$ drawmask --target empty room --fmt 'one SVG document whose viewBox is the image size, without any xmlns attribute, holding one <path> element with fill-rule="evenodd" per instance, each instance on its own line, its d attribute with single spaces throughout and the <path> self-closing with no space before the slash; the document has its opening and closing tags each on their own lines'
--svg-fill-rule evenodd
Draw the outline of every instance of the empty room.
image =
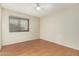
<svg viewBox="0 0 79 59">
<path fill-rule="evenodd" d="M 1 3 L 0 6 L 0 56 L 79 56 L 79 4 L 77 3 Z"/>
</svg>

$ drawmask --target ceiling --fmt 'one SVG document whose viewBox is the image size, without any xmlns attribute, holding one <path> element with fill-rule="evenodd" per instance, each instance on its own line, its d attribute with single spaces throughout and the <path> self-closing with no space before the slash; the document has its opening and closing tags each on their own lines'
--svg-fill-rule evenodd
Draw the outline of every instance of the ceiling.
<svg viewBox="0 0 79 59">
<path fill-rule="evenodd" d="M 23 13 L 34 16 L 38 17 L 42 17 L 47 15 L 53 12 L 60 10 L 60 9 L 68 7 L 73 5 L 77 5 L 79 4 L 67 3 L 39 3 L 41 8 L 43 8 L 41 10 L 37 11 L 36 8 L 36 3 L 3 3 L 1 4 L 3 8 L 5 8 L 15 11 Z"/>
</svg>

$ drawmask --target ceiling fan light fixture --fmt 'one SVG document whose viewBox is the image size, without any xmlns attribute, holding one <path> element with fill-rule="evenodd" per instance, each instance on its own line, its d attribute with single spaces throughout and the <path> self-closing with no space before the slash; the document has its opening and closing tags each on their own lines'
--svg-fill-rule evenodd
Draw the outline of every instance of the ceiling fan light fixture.
<svg viewBox="0 0 79 59">
<path fill-rule="evenodd" d="M 37 11 L 41 10 L 41 8 L 39 4 L 40 3 L 36 3 L 36 10 L 39 10 Z"/>
<path fill-rule="evenodd" d="M 36 11 L 37 9 L 38 11 L 42 9 L 40 7 L 36 7 Z"/>
</svg>

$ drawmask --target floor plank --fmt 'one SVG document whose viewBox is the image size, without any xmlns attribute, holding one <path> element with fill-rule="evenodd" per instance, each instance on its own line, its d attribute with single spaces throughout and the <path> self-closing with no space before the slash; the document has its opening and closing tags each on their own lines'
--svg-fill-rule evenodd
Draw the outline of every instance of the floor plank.
<svg viewBox="0 0 79 59">
<path fill-rule="evenodd" d="M 35 40 L 33 40 L 20 43 L 9 45 L 3 47 L 2 51 L 0 51 L 0 55 L 3 56 L 79 56 L 79 51 L 66 47 L 60 45 L 47 41 L 39 39 Z"/>
</svg>

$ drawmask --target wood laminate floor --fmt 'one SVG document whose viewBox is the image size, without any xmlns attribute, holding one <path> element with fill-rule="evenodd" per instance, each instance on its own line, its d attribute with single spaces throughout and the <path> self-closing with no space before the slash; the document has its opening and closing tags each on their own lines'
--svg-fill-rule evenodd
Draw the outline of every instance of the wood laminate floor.
<svg viewBox="0 0 79 59">
<path fill-rule="evenodd" d="M 66 47 L 60 45 L 47 41 L 39 39 L 35 40 L 33 40 L 20 43 L 10 45 L 4 46 L 0 52 L 0 55 L 3 56 L 79 56 L 79 51 Z"/>
</svg>

